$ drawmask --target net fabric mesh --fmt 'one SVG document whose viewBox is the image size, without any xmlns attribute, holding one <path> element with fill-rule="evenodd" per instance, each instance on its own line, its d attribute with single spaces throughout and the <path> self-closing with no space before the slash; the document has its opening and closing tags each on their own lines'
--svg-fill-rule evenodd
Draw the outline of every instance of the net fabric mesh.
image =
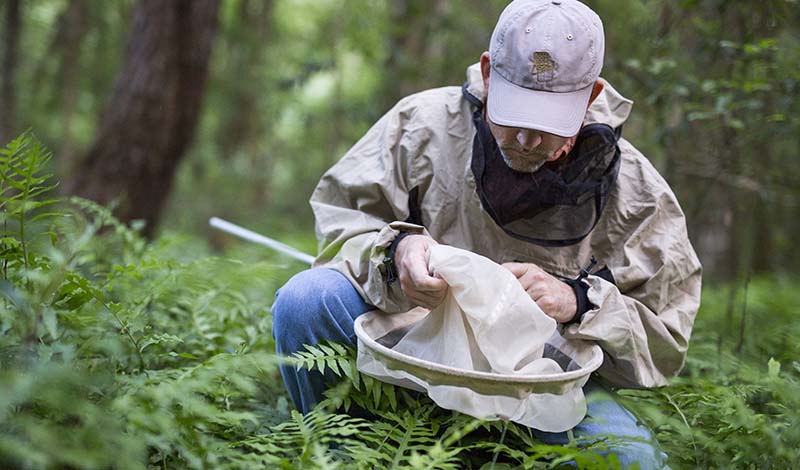
<svg viewBox="0 0 800 470">
<path fill-rule="evenodd" d="M 472 169 L 483 208 L 504 231 L 513 237 L 544 246 L 564 246 L 577 243 L 590 233 L 599 219 L 609 197 L 619 171 L 620 153 L 617 143 L 619 135 L 610 127 L 603 124 L 591 124 L 582 128 L 571 152 L 566 156 L 545 165 L 534 173 L 516 172 L 505 164 L 492 134 L 479 109 L 473 115 L 476 131 L 472 160 Z"/>
</svg>

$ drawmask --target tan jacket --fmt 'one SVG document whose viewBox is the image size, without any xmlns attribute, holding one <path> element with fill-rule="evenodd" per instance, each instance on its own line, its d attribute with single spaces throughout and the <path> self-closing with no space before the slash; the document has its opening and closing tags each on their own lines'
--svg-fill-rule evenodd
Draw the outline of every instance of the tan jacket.
<svg viewBox="0 0 800 470">
<path fill-rule="evenodd" d="M 443 87 L 406 97 L 381 118 L 351 150 L 323 176 L 311 198 L 320 250 L 315 266 L 330 266 L 346 275 L 367 302 L 388 313 L 405 312 L 414 306 L 403 296 L 398 282 L 387 284 L 383 261 L 386 250 L 400 230 L 425 232 L 441 243 L 473 251 L 500 263 L 512 261 L 532 262 L 553 274 L 575 279 L 594 254 L 600 265 L 609 267 L 615 283 L 590 274 L 588 296 L 591 303 L 599 307 L 586 312 L 580 324 L 570 325 L 561 332 L 565 339 L 595 340 L 605 352 L 605 360 L 598 373 L 612 384 L 624 387 L 659 387 L 682 368 L 695 315 L 700 304 L 701 266 L 688 238 L 684 216 L 672 191 L 646 158 L 624 139 L 619 142 L 622 157 L 619 175 L 609 201 L 595 229 L 579 244 L 558 248 L 537 246 L 508 236 L 482 208 L 470 166 L 475 129 L 471 118 L 473 109 L 458 87 Z M 633 104 L 606 83 L 605 89 L 586 113 L 585 123 L 602 122 L 616 128 L 627 119 Z M 409 192 L 416 187 L 423 226 L 404 223 L 409 217 Z M 483 100 L 485 94 L 477 64 L 468 69 L 469 92 Z"/>
</svg>

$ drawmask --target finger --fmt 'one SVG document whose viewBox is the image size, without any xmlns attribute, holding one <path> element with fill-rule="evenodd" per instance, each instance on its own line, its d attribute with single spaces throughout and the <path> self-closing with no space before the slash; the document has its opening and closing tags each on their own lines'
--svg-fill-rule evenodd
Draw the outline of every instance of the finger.
<svg viewBox="0 0 800 470">
<path fill-rule="evenodd" d="M 408 297 L 414 304 L 426 307 L 427 308 L 432 309 L 436 307 L 441 304 L 443 300 L 443 296 L 434 296 L 416 293 Z"/>
<path fill-rule="evenodd" d="M 553 306 L 552 297 L 548 295 L 542 295 L 533 299 L 542 310 L 549 314 Z"/>
<path fill-rule="evenodd" d="M 420 291 L 431 293 L 443 293 L 448 289 L 448 284 L 443 279 L 428 275 L 424 275 L 414 279 L 414 283 L 417 289 Z"/>
<path fill-rule="evenodd" d="M 526 271 L 522 276 L 518 277 L 518 280 L 525 290 L 529 292 L 529 293 L 539 289 L 540 280 L 538 276 L 536 271 Z"/>
<path fill-rule="evenodd" d="M 409 297 L 413 296 L 419 299 L 434 300 L 440 300 L 444 298 L 450 286 L 442 279 L 434 277 L 428 277 L 421 279 L 417 279 L 417 282 L 411 279 L 407 280 L 405 288 Z"/>
<path fill-rule="evenodd" d="M 544 272 L 532 274 L 528 282 L 529 282 L 527 290 L 535 300 L 539 300 L 543 296 L 555 296 L 559 293 L 558 286 L 561 281 L 556 281 L 548 274 Z"/>
<path fill-rule="evenodd" d="M 427 265 L 421 261 L 424 257 L 423 256 L 412 252 L 407 255 L 402 261 L 398 267 L 398 273 L 401 279 L 410 286 L 416 286 L 416 280 L 424 276 L 428 275 L 427 270 Z"/>
<path fill-rule="evenodd" d="M 422 256 L 416 256 L 409 260 L 409 275 L 413 284 L 418 290 L 430 292 L 439 292 L 447 289 L 447 284 L 443 279 L 432 276 L 428 269 L 428 265 L 423 254 Z"/>
<path fill-rule="evenodd" d="M 525 278 L 529 283 L 542 284 L 549 283 L 555 279 L 548 273 L 535 265 L 529 265 L 529 269 L 525 274 Z"/>
<path fill-rule="evenodd" d="M 436 278 L 430 278 L 436 283 L 443 283 L 430 291 L 422 289 L 412 281 L 410 277 L 406 276 L 400 278 L 401 289 L 405 296 L 416 304 L 431 308 L 441 303 L 446 294 L 448 286 L 443 280 Z"/>
<path fill-rule="evenodd" d="M 531 283 L 524 288 L 526 292 L 533 300 L 538 301 L 541 297 L 545 295 L 545 290 L 541 288 L 542 287 L 535 283 Z"/>
<path fill-rule="evenodd" d="M 508 262 L 501 265 L 508 270 L 518 278 L 522 276 L 528 271 L 528 267 L 526 263 Z"/>
</svg>

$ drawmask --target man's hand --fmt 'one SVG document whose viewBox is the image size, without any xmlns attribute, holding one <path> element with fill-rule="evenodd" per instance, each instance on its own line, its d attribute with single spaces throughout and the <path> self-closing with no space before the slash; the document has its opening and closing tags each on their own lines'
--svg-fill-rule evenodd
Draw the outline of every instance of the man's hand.
<svg viewBox="0 0 800 470">
<path fill-rule="evenodd" d="M 552 276 L 533 263 L 504 263 L 503 266 L 515 275 L 525 290 L 530 296 L 545 313 L 560 323 L 568 322 L 575 317 L 577 309 L 577 300 L 573 290 L 569 285 Z"/>
<path fill-rule="evenodd" d="M 402 291 L 409 299 L 417 305 L 432 309 L 439 305 L 444 300 L 448 287 L 444 280 L 431 275 L 428 270 L 428 263 L 429 255 L 427 247 L 438 244 L 434 239 L 425 235 L 410 235 L 402 239 L 398 245 L 395 254 L 395 263 Z"/>
</svg>

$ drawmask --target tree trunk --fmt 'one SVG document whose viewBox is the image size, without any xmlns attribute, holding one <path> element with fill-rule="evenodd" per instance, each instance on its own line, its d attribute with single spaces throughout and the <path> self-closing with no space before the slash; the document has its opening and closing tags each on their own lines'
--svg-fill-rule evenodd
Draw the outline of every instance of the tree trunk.
<svg viewBox="0 0 800 470">
<path fill-rule="evenodd" d="M 75 148 L 73 132 L 73 124 L 79 90 L 80 64 L 80 53 L 87 27 L 85 19 L 87 8 L 85 0 L 71 0 L 60 20 L 61 24 L 59 34 L 63 41 L 60 46 L 62 59 L 60 70 L 60 75 L 62 86 L 61 96 L 62 110 L 62 139 L 61 148 L 57 155 L 59 166 L 59 173 L 63 179 L 72 177 L 75 157 Z"/>
<path fill-rule="evenodd" d="M 20 0 L 5 0 L 5 25 L 3 37 L 2 86 L 0 93 L 0 145 L 3 145 L 15 137 L 16 127 L 15 77 L 18 42 L 20 31 Z"/>
<path fill-rule="evenodd" d="M 231 114 L 225 115 L 215 141 L 218 145 L 218 151 L 221 158 L 227 160 L 243 148 L 269 131 L 261 122 L 259 112 L 259 98 L 263 93 L 263 84 L 258 79 L 260 69 L 266 67 L 263 61 L 265 45 L 269 43 L 270 25 L 275 0 L 262 0 L 258 3 L 253 0 L 243 0 L 239 5 L 239 21 L 232 28 L 236 31 L 233 41 L 227 43 L 226 57 L 230 57 L 230 75 L 241 79 L 234 87 L 230 99 Z"/>
<path fill-rule="evenodd" d="M 388 109 L 403 97 L 431 86 L 440 86 L 435 71 L 431 70 L 431 54 L 438 44 L 432 39 L 448 6 L 448 0 L 437 0 L 433 2 L 426 0 L 395 0 L 390 2 L 388 44 L 389 55 L 384 66 L 386 80 L 381 94 L 382 112 Z"/>
<path fill-rule="evenodd" d="M 218 0 L 177 0 L 166 2 L 155 0 L 140 0 L 135 7 L 126 60 L 116 80 L 108 106 L 103 114 L 96 138 L 87 155 L 79 165 L 67 191 L 106 204 L 119 197 L 121 203 L 116 212 L 121 220 L 143 219 L 146 223 L 145 235 L 152 237 L 170 189 L 177 165 L 191 142 L 200 112 L 212 45 L 218 22 Z"/>
</svg>

